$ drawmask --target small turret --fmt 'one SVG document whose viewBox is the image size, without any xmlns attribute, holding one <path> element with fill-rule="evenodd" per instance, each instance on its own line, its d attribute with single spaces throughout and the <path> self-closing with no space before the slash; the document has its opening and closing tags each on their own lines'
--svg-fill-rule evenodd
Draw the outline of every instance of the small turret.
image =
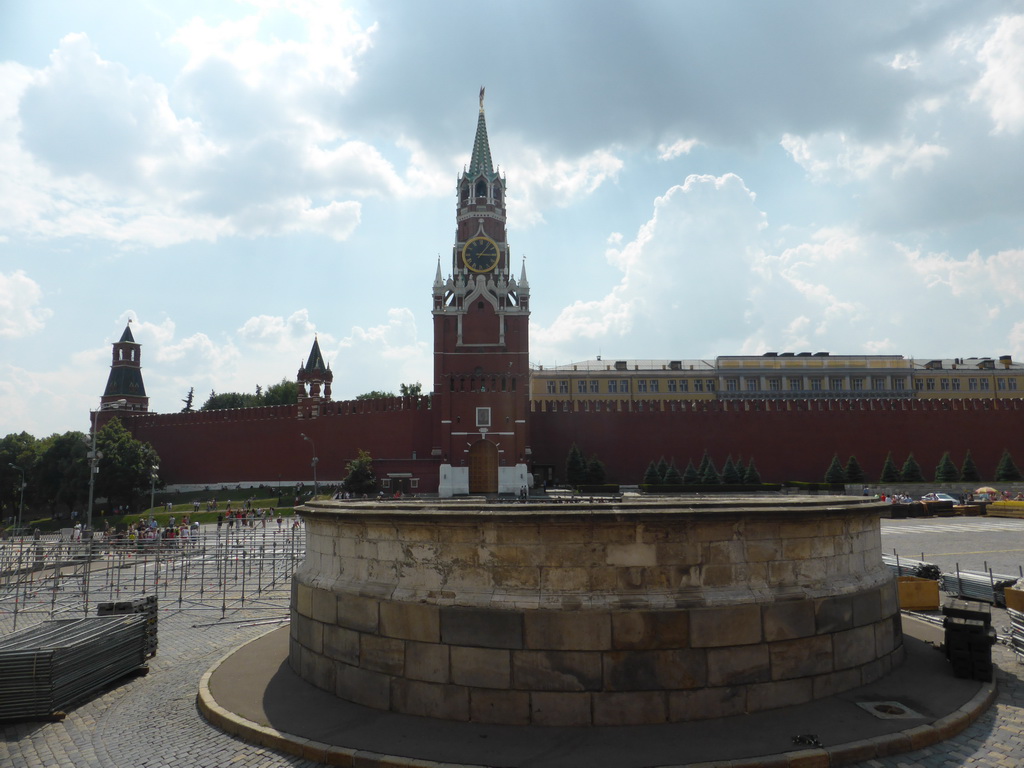
<svg viewBox="0 0 1024 768">
<path fill-rule="evenodd" d="M 333 379 L 333 373 L 325 362 L 316 336 L 308 358 L 304 366 L 300 366 L 297 374 L 298 398 L 300 404 L 312 402 L 315 406 L 310 415 L 314 417 L 319 415 L 318 403 L 329 402 L 331 398 L 331 386 Z"/>
</svg>

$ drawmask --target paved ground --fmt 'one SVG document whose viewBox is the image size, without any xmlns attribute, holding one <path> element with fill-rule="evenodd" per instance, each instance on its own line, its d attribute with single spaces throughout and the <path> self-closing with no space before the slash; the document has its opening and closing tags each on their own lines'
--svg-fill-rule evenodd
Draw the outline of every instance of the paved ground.
<svg viewBox="0 0 1024 768">
<path fill-rule="evenodd" d="M 220 621 L 218 612 L 192 610 L 161 614 L 159 654 L 152 660 L 150 675 L 129 680 L 77 707 L 61 722 L 8 724 L 0 728 L 0 766 L 23 768 L 82 766 L 101 768 L 199 768 L 229 766 L 312 766 L 316 763 L 248 744 L 225 734 L 209 725 L 196 711 L 195 698 L 201 675 L 227 652 L 277 625 L 267 622 L 273 618 L 265 609 L 230 612 Z M 996 703 L 980 719 L 954 738 L 924 750 L 858 764 L 875 768 L 942 768 L 967 765 L 982 768 L 1015 768 L 1024 764 L 1024 668 L 1005 645 L 994 648 L 1000 687 Z M 996 627 L 1006 626 L 1005 613 L 994 611 Z"/>
</svg>

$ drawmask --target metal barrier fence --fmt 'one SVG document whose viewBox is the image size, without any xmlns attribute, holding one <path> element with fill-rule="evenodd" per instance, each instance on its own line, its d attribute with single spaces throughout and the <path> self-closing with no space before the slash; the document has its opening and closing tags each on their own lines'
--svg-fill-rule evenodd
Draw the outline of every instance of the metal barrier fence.
<svg viewBox="0 0 1024 768">
<path fill-rule="evenodd" d="M 995 574 L 990 570 L 986 573 L 980 573 L 957 570 L 953 573 L 939 573 L 938 566 L 922 561 L 883 553 L 883 562 L 898 576 L 923 576 L 931 578 L 927 573 L 929 569 L 938 576 L 939 585 L 944 593 L 959 598 L 989 603 L 1001 607 L 1006 607 L 1004 589 L 1014 584 L 1021 576 Z"/>
<path fill-rule="evenodd" d="M 147 621 L 144 615 L 134 615 L 65 619 L 47 622 L 0 638 L 0 720 L 18 719 L 52 715 L 134 670 L 144 668 L 147 656 Z"/>
<path fill-rule="evenodd" d="M 0 542 L 0 626 L 16 631 L 20 617 L 66 618 L 73 615 L 88 616 L 98 602 L 127 600 L 157 594 L 161 612 L 180 610 L 219 611 L 222 618 L 239 606 L 287 615 L 290 578 L 305 555 L 305 530 L 303 526 L 279 528 L 272 523 L 266 527 L 258 526 L 193 532 L 187 537 L 127 540 L 122 538 L 78 541 L 51 535 L 37 540 L 27 537 Z"/>
</svg>

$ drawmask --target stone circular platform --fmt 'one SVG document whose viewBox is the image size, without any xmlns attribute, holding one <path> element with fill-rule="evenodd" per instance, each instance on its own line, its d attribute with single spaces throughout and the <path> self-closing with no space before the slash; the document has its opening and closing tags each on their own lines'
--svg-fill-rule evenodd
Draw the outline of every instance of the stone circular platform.
<svg viewBox="0 0 1024 768">
<path fill-rule="evenodd" d="M 307 527 L 307 554 L 293 581 L 290 665 L 303 679 L 342 698 L 377 709 L 452 720 L 515 725 L 590 726 L 675 722 L 761 711 L 835 695 L 885 676 L 903 657 L 895 580 L 881 560 L 879 518 L 886 505 L 856 497 L 738 497 L 584 504 L 482 504 L 478 502 L 320 502 L 301 508 Z"/>
</svg>

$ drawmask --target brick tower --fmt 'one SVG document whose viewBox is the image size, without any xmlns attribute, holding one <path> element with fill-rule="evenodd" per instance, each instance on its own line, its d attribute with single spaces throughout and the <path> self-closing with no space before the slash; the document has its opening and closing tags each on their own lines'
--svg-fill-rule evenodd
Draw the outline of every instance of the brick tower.
<svg viewBox="0 0 1024 768">
<path fill-rule="evenodd" d="M 141 345 L 134 340 L 129 321 L 120 339 L 112 345 L 112 363 L 106 386 L 101 399 L 100 411 L 125 410 L 139 412 L 148 411 L 149 399 L 146 393 L 141 370 Z M 100 419 L 100 425 L 116 413 L 106 413 L 107 419 Z"/>
<path fill-rule="evenodd" d="M 529 289 L 524 264 L 518 282 L 511 274 L 511 260 L 506 227 L 506 180 L 492 166 L 481 88 L 479 114 L 470 165 L 457 180 L 456 237 L 452 252 L 451 274 L 445 280 L 439 262 L 433 286 L 434 348 L 434 402 L 437 409 L 434 426 L 433 455 L 441 459 L 439 495 L 446 496 L 474 493 L 517 493 L 528 484 L 527 466 L 531 455 L 528 426 L 529 394 Z"/>
<path fill-rule="evenodd" d="M 305 413 L 314 418 L 320 415 L 320 404 L 331 401 L 331 387 L 333 380 L 333 373 L 325 362 L 318 344 L 319 339 L 315 338 L 307 362 L 299 368 L 297 375 L 299 414 L 300 419 Z M 302 406 L 313 406 L 306 409 Z"/>
</svg>

